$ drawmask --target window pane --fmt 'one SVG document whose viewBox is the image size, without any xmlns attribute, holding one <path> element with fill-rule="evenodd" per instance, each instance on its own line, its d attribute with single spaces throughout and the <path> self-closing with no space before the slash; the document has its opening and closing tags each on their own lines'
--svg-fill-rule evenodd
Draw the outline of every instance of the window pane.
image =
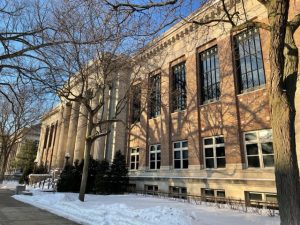
<svg viewBox="0 0 300 225">
<path fill-rule="evenodd" d="M 263 157 L 264 167 L 273 167 L 274 165 L 274 156 L 272 155 L 264 155 Z"/>
<path fill-rule="evenodd" d="M 155 162 L 150 162 L 150 169 L 155 169 Z"/>
<path fill-rule="evenodd" d="M 135 160 L 135 156 L 131 156 L 131 162 L 134 162 Z"/>
<path fill-rule="evenodd" d="M 213 157 L 214 156 L 213 153 L 213 148 L 205 148 L 205 157 Z"/>
<path fill-rule="evenodd" d="M 161 153 L 157 153 L 157 160 L 161 160 Z"/>
<path fill-rule="evenodd" d="M 224 137 L 216 137 L 216 144 L 219 144 L 224 143 Z"/>
<path fill-rule="evenodd" d="M 188 160 L 183 160 L 183 168 L 188 168 Z"/>
<path fill-rule="evenodd" d="M 225 156 L 225 147 L 216 147 L 216 156 L 218 157 Z"/>
<path fill-rule="evenodd" d="M 188 143 L 189 142 L 186 141 L 182 142 L 182 147 L 188 147 Z"/>
<path fill-rule="evenodd" d="M 208 159 L 206 159 L 206 168 L 214 168 L 214 159 L 212 158 Z"/>
<path fill-rule="evenodd" d="M 180 142 L 175 142 L 177 143 L 173 143 L 174 148 L 180 148 Z"/>
<path fill-rule="evenodd" d="M 262 194 L 256 193 L 249 193 L 249 200 L 258 201 L 262 201 Z"/>
<path fill-rule="evenodd" d="M 150 151 L 155 151 L 155 146 L 151 146 L 150 149 Z"/>
<path fill-rule="evenodd" d="M 272 140 L 272 134 L 271 130 L 261 130 L 260 132 L 259 130 L 259 135 L 260 139 L 264 141 L 268 140 Z"/>
<path fill-rule="evenodd" d="M 160 161 L 157 161 L 157 169 L 160 169 Z"/>
<path fill-rule="evenodd" d="M 217 192 L 217 197 L 225 197 L 225 192 L 223 189 L 222 191 L 220 190 L 215 191 Z"/>
<path fill-rule="evenodd" d="M 257 138 L 256 133 L 246 133 L 245 136 L 245 140 L 248 141 L 252 141 L 257 140 Z"/>
<path fill-rule="evenodd" d="M 212 189 L 205 189 L 205 193 L 204 191 L 205 195 L 206 196 L 214 197 L 214 190 Z"/>
<path fill-rule="evenodd" d="M 225 168 L 226 166 L 226 162 L 225 158 L 217 158 L 217 168 Z"/>
<path fill-rule="evenodd" d="M 266 201 L 269 202 L 276 203 L 277 201 L 277 195 L 273 194 L 266 194 Z"/>
<path fill-rule="evenodd" d="M 209 139 L 204 139 L 204 143 L 205 145 L 209 145 L 213 144 L 213 139 L 211 138 L 207 138 Z"/>
<path fill-rule="evenodd" d="M 271 154 L 275 153 L 273 151 L 273 146 L 272 142 L 267 142 L 269 143 L 263 143 L 261 144 L 262 148 L 262 153 L 265 154 Z"/>
<path fill-rule="evenodd" d="M 135 164 L 133 163 L 131 163 L 131 167 L 129 168 L 134 169 L 135 169 Z"/>
<path fill-rule="evenodd" d="M 161 149 L 161 145 L 159 145 L 161 144 L 157 145 L 157 150 L 160 150 Z"/>
<path fill-rule="evenodd" d="M 155 153 L 151 153 L 150 156 L 150 160 L 155 160 Z"/>
<path fill-rule="evenodd" d="M 247 157 L 248 161 L 248 167 L 260 167 L 259 157 L 257 156 L 249 156 Z"/>
<path fill-rule="evenodd" d="M 183 157 L 183 159 L 187 159 L 188 157 L 188 152 L 189 151 L 186 150 L 182 151 Z"/>
<path fill-rule="evenodd" d="M 258 155 L 258 145 L 256 144 L 248 144 L 246 145 L 247 155 Z"/>
<path fill-rule="evenodd" d="M 180 159 L 181 158 L 180 151 L 174 151 L 174 159 Z"/>
<path fill-rule="evenodd" d="M 181 165 L 180 160 L 174 160 L 174 168 L 177 168 L 175 169 L 181 168 Z"/>
</svg>

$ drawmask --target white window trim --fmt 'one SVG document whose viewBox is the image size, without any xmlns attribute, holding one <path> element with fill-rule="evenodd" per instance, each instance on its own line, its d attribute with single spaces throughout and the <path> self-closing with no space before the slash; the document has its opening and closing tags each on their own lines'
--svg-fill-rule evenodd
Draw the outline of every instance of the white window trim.
<svg viewBox="0 0 300 225">
<path fill-rule="evenodd" d="M 204 168 L 207 170 L 222 170 L 226 169 L 226 152 L 225 141 L 224 139 L 224 143 L 220 144 L 216 144 L 216 138 L 221 137 L 225 138 L 224 137 L 223 135 L 217 135 L 219 136 L 214 136 L 203 138 L 203 154 Z M 206 163 L 205 148 L 209 148 L 213 148 L 213 152 L 214 156 L 208 158 L 213 158 L 214 160 L 214 168 L 208 168 L 206 167 Z M 223 157 L 216 157 L 216 148 L 219 147 L 224 147 L 225 151 L 225 156 Z M 217 158 L 225 158 L 225 166 L 224 168 L 220 168 L 216 167 L 217 165 Z M 208 139 L 213 139 L 213 144 L 209 145 L 205 145 L 205 140 L 207 140 Z"/>
<path fill-rule="evenodd" d="M 188 168 L 183 168 L 183 151 L 188 151 L 188 141 L 186 140 L 181 140 L 183 141 L 178 141 L 172 142 L 172 146 L 173 152 L 172 150 L 173 156 L 172 154 L 173 160 L 173 169 L 176 170 L 186 170 L 189 168 L 187 167 Z M 180 162 L 181 167 L 179 168 L 175 168 L 175 161 L 174 152 L 176 151 L 180 151 Z M 175 149 L 174 146 L 175 143 L 180 143 L 180 147 Z M 182 143 L 185 142 L 187 142 L 187 147 L 182 147 Z M 186 159 L 189 161 L 189 158 Z M 175 159 L 178 160 L 179 160 L 179 159 Z"/>
<path fill-rule="evenodd" d="M 248 196 L 248 201 L 251 202 L 267 202 L 266 197 L 266 195 L 273 195 L 277 197 L 277 194 L 276 193 L 266 192 L 249 191 L 248 191 L 247 190 Z M 258 194 L 262 195 L 262 199 L 261 201 L 255 200 L 250 200 L 250 194 Z"/>
<path fill-rule="evenodd" d="M 130 148 L 130 171 L 136 171 L 138 170 L 137 166 L 137 162 L 139 163 L 139 160 L 137 161 L 137 156 L 139 156 L 139 147 L 137 147 L 135 148 Z M 134 167 L 134 169 L 131 169 L 131 163 L 132 165 L 131 157 L 134 156 L 135 156 Z M 136 152 L 134 153 L 131 152 L 133 151 L 131 150 L 136 149 Z"/>
<path fill-rule="evenodd" d="M 259 137 L 259 132 L 264 131 L 271 131 L 271 135 L 272 133 L 272 129 L 261 129 L 263 130 L 258 130 L 246 132 L 243 133 L 244 151 L 246 167 L 248 169 L 255 169 L 253 170 L 262 169 L 274 169 L 274 165 L 273 167 L 266 167 L 264 166 L 262 150 L 262 143 L 272 142 L 273 144 L 273 136 L 272 134 L 272 138 L 267 140 L 261 141 Z M 248 159 L 247 148 L 246 149 L 247 144 L 258 144 L 258 152 L 260 167 L 249 167 L 248 163 Z M 250 134 L 251 133 L 255 133 L 257 138 L 255 141 L 246 141 L 246 134 Z M 273 155 L 274 157 L 274 152 Z M 270 153 L 269 155 L 271 155 Z"/>
<path fill-rule="evenodd" d="M 155 145 L 150 145 L 149 148 L 149 170 L 158 170 L 161 168 L 157 168 L 157 162 L 158 162 L 157 158 L 157 154 L 160 153 L 161 153 L 161 144 L 153 144 Z M 151 154 L 155 153 L 153 154 L 155 154 L 155 161 L 154 159 L 155 164 L 155 168 L 153 169 L 151 169 L 151 161 L 154 161 L 152 160 L 151 159 Z M 156 149 L 153 151 L 151 151 L 151 148 L 152 146 Z M 160 145 L 160 150 L 157 150 L 157 146 Z M 159 160 L 160 162 L 162 161 L 160 160 Z"/>
</svg>

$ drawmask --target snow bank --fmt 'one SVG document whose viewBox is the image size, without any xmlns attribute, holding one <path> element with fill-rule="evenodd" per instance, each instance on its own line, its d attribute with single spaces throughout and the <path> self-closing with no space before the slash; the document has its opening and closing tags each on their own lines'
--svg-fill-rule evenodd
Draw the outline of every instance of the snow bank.
<svg viewBox="0 0 300 225">
<path fill-rule="evenodd" d="M 78 194 L 70 193 L 46 193 L 38 191 L 33 191 L 34 196 L 12 196 L 16 199 L 49 211 L 56 214 L 82 224 L 91 225 L 181 225 L 254 225 L 280 225 L 279 217 L 269 217 L 237 212 L 226 209 L 218 209 L 211 207 L 195 205 L 164 199 L 132 195 L 110 195 L 106 196 L 94 195 L 86 195 L 86 201 L 81 203 L 78 199 Z"/>
<path fill-rule="evenodd" d="M 0 183 L 0 189 L 9 189 L 13 190 L 11 189 L 15 190 L 17 185 L 19 185 L 18 181 L 5 181 L 4 179 L 3 183 Z"/>
</svg>

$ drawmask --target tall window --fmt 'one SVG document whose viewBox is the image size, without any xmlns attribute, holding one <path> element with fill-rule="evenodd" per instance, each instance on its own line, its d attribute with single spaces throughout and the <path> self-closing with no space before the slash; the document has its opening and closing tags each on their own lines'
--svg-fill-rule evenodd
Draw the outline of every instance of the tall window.
<svg viewBox="0 0 300 225">
<path fill-rule="evenodd" d="M 132 103 L 131 118 L 131 122 L 133 123 L 138 122 L 140 121 L 141 107 L 141 85 L 139 84 L 134 86 L 133 85 L 132 94 Z"/>
<path fill-rule="evenodd" d="M 225 168 L 226 166 L 225 152 L 224 137 L 222 136 L 216 136 L 214 137 L 204 138 L 203 141 L 204 149 L 205 167 L 208 168 Z"/>
<path fill-rule="evenodd" d="M 161 83 L 160 74 L 153 76 L 150 77 L 149 87 L 150 95 L 149 100 L 149 104 L 150 118 L 153 118 L 158 116 L 159 114 L 160 116 L 161 104 Z"/>
<path fill-rule="evenodd" d="M 161 145 L 159 144 L 155 145 L 151 145 L 149 149 L 149 155 L 150 169 L 160 169 L 161 155 Z"/>
<path fill-rule="evenodd" d="M 138 170 L 139 166 L 139 148 L 132 148 L 131 150 L 130 157 L 131 155 L 130 165 L 130 169 L 133 170 Z"/>
<path fill-rule="evenodd" d="M 201 99 L 202 103 L 219 99 L 220 95 L 220 82 L 219 63 L 217 46 L 215 46 L 201 53 L 199 58 L 200 60 L 200 73 L 201 95 Z"/>
<path fill-rule="evenodd" d="M 177 169 L 184 169 L 188 168 L 188 142 L 186 141 L 180 141 L 178 142 L 174 142 L 173 145 L 173 152 L 174 168 Z"/>
<path fill-rule="evenodd" d="M 185 63 L 182 63 L 172 67 L 172 93 L 173 112 L 175 111 L 184 110 L 186 107 L 186 80 Z"/>
<path fill-rule="evenodd" d="M 262 54 L 260 41 L 260 37 L 257 28 L 247 30 L 235 36 L 236 61 L 238 76 L 240 93 L 248 89 L 254 89 L 254 88 L 265 84 L 265 78 L 263 66 Z"/>
<path fill-rule="evenodd" d="M 272 131 L 270 130 L 262 130 L 258 131 L 248 132 L 244 134 L 245 147 L 246 151 L 246 158 L 248 167 L 273 167 L 274 165 L 274 156 L 272 140 Z"/>
</svg>

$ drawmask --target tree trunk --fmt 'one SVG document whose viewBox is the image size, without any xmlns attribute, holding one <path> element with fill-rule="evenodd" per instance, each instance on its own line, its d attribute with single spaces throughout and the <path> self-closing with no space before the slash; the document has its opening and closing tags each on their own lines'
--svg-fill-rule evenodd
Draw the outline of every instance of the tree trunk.
<svg viewBox="0 0 300 225">
<path fill-rule="evenodd" d="M 91 136 L 92 132 L 93 117 L 91 112 L 88 112 L 88 120 L 86 136 L 85 144 L 84 159 L 84 164 L 81 183 L 80 189 L 79 198 L 80 201 L 84 201 L 86 188 L 88 176 L 89 162 L 90 154 L 92 145 L 92 141 L 88 138 Z"/>
<path fill-rule="evenodd" d="M 292 57 L 288 57 L 286 62 L 284 56 L 285 34 L 289 35 L 288 31 L 286 32 L 289 1 L 285 0 L 272 0 L 268 6 L 268 10 L 269 20 L 271 27 L 270 54 L 270 59 L 271 77 L 268 89 L 270 98 L 271 121 L 273 132 L 273 140 L 275 164 L 275 174 L 278 199 L 280 213 L 281 225 L 300 225 L 300 205 L 299 172 L 297 162 L 295 138 L 295 114 L 294 95 L 289 87 L 287 87 L 290 78 L 285 77 L 284 73 L 291 73 L 290 68 L 285 69 L 285 67 L 294 64 Z"/>
<path fill-rule="evenodd" d="M 3 181 L 4 179 L 6 169 L 8 160 L 8 156 L 7 158 L 5 154 L 2 160 L 3 164 L 1 165 L 0 174 L 0 181 Z"/>
</svg>

